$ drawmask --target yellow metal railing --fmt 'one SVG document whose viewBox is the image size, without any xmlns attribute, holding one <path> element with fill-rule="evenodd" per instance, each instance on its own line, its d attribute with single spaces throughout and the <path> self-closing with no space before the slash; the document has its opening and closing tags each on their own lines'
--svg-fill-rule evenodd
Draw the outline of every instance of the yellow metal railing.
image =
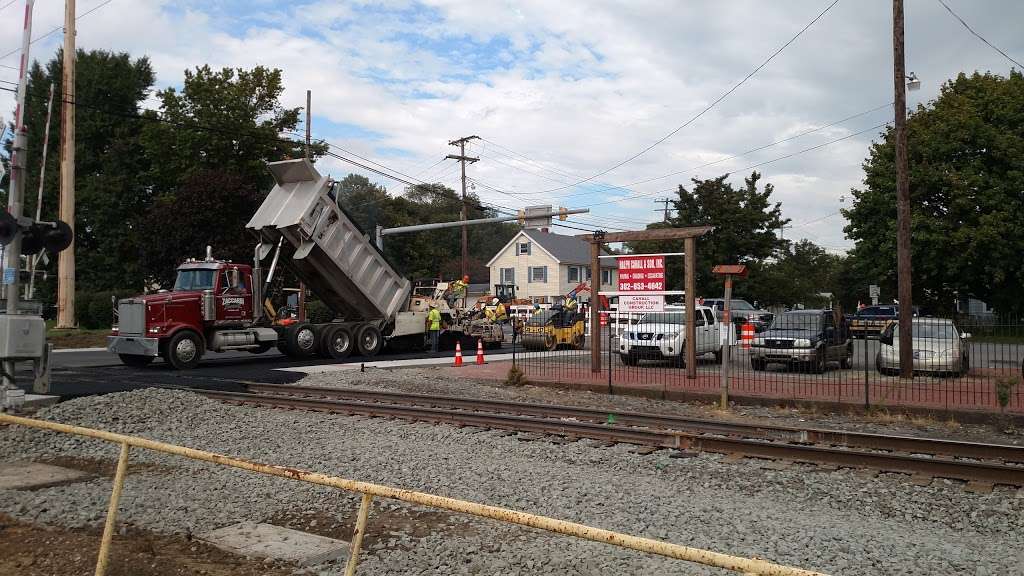
<svg viewBox="0 0 1024 576">
<path fill-rule="evenodd" d="M 345 575 L 354 576 L 372 499 L 376 496 L 496 520 L 643 552 L 730 570 L 747 575 L 774 576 L 825 576 L 821 573 L 776 564 L 762 560 L 746 558 L 639 537 L 533 514 L 430 494 L 353 480 L 282 466 L 266 464 L 128 435 L 0 413 L 0 423 L 18 425 L 93 438 L 119 444 L 121 448 L 95 571 L 96 576 L 104 576 L 108 564 L 110 544 L 115 527 L 118 504 L 126 474 L 130 447 L 136 447 L 260 473 L 356 492 L 362 495 Z"/>
</svg>

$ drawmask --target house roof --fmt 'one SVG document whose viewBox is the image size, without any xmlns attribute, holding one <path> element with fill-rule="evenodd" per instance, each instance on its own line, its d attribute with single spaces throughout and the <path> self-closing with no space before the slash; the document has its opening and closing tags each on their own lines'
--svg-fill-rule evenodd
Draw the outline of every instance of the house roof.
<svg viewBox="0 0 1024 576">
<path fill-rule="evenodd" d="M 492 264 L 494 260 L 520 237 L 524 235 L 539 246 L 561 264 L 579 264 L 584 265 L 589 264 L 591 259 L 590 250 L 590 243 L 575 237 L 550 233 L 535 229 L 524 229 L 518 234 L 492 258 L 488 265 Z M 618 268 L 617 259 L 604 259 L 601 263 L 601 268 Z M 611 254 L 606 250 L 602 250 L 602 254 Z"/>
</svg>

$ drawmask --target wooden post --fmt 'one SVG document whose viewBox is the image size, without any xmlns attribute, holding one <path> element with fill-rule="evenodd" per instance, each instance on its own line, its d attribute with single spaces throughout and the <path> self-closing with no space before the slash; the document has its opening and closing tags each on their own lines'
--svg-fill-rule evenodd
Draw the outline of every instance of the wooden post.
<svg viewBox="0 0 1024 576">
<path fill-rule="evenodd" d="M 592 372 L 597 373 L 601 372 L 601 339 L 600 314 L 601 308 L 599 295 L 601 284 L 600 254 L 602 243 L 596 233 L 591 242 L 591 293 L 590 310 L 591 336 L 590 340 Z"/>
<path fill-rule="evenodd" d="M 894 95 L 895 117 L 895 143 L 897 226 L 897 264 L 899 307 L 898 323 L 899 327 L 899 346 L 900 378 L 913 379 L 912 306 L 911 210 L 908 172 L 905 93 L 906 81 L 904 55 L 904 13 L 902 0 L 893 0 Z"/>
<path fill-rule="evenodd" d="M 721 378 L 721 389 L 720 406 L 722 410 L 728 410 L 728 395 L 730 363 L 731 338 L 734 328 L 731 319 L 732 274 L 726 274 L 725 281 L 724 310 L 720 329 L 726 329 L 726 340 L 722 347 L 722 364 L 720 368 Z"/>
<path fill-rule="evenodd" d="M 61 180 L 59 210 L 59 218 L 68 224 L 74 232 L 76 228 L 75 209 L 75 65 L 76 58 L 75 25 L 75 0 L 66 0 L 64 37 L 63 68 L 61 162 Z M 75 264 L 75 243 L 73 239 L 70 246 L 58 254 L 58 309 L 57 328 L 73 328 L 77 327 L 75 307 L 75 283 L 76 279 Z"/>
<path fill-rule="evenodd" d="M 113 488 L 101 540 L 95 572 L 95 576 L 105 576 L 109 562 L 109 552 L 115 526 L 119 502 L 126 474 L 130 447 L 127 442 L 121 442 L 121 449 L 115 473 Z"/>
<path fill-rule="evenodd" d="M 685 305 L 686 311 L 685 341 L 686 349 L 686 370 L 688 379 L 696 379 L 696 343 L 695 308 L 696 304 L 695 297 L 695 274 L 696 260 L 695 237 L 685 237 L 684 242 Z"/>
<path fill-rule="evenodd" d="M 345 576 L 354 576 L 357 566 L 363 538 L 365 534 L 367 521 L 370 507 L 373 495 L 365 493 L 362 494 L 360 507 L 357 514 L 357 519 L 354 532 L 351 543 L 350 556 L 345 571 Z"/>
</svg>

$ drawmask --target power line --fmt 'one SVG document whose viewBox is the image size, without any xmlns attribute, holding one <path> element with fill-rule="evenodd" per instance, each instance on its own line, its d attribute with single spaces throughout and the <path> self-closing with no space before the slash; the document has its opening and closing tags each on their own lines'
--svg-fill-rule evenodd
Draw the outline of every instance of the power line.
<svg viewBox="0 0 1024 576">
<path fill-rule="evenodd" d="M 18 1 L 16 0 L 11 0 L 2 6 L 0 6 L 0 11 L 1 11 L 5 9 Z"/>
<path fill-rule="evenodd" d="M 104 0 L 104 1 L 85 12 L 79 15 L 75 19 L 76 23 L 80 19 L 92 13 L 113 1 L 114 0 Z M 49 31 L 31 40 L 29 44 L 33 44 L 59 31 L 63 30 L 63 26 L 57 26 Z M 0 56 L 0 59 L 4 59 L 20 51 L 21 47 L 19 46 Z"/>
<path fill-rule="evenodd" d="M 597 173 L 570 185 L 546 190 L 545 193 L 573 187 L 590 181 L 606 174 L 636 159 L 667 140 L 686 127 L 690 125 L 709 111 L 739 88 L 755 75 L 784 50 L 794 42 L 807 30 L 819 20 L 837 4 L 840 0 L 834 0 L 798 32 L 741 80 L 699 112 L 667 134 L 642 150 L 607 169 Z"/>
<path fill-rule="evenodd" d="M 825 147 L 863 134 L 883 127 L 888 125 L 889 122 L 882 123 L 848 135 L 788 154 L 764 161 L 756 163 L 731 172 L 736 173 L 742 172 L 790 158 Z M 667 189 L 644 193 L 640 193 L 627 197 L 601 202 L 584 205 L 584 207 L 591 207 L 601 205 L 612 204 L 638 198 L 648 197 L 652 195 L 673 192 L 675 188 Z"/>
<path fill-rule="evenodd" d="M 1024 70 L 1024 64 L 1013 58 L 1001 49 L 994 45 L 978 33 L 943 0 L 937 0 L 940 4 L 972 34 L 984 43 L 1000 54 L 1008 60 Z"/>
</svg>

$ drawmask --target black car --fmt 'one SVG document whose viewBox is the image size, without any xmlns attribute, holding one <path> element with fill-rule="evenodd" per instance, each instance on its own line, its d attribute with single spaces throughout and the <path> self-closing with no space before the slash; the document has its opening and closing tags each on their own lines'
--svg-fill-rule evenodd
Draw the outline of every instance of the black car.
<svg viewBox="0 0 1024 576">
<path fill-rule="evenodd" d="M 823 372 L 829 362 L 837 362 L 845 369 L 852 367 L 853 347 L 847 323 L 832 310 L 792 310 L 776 316 L 770 328 L 756 336 L 752 344 L 750 356 L 751 366 L 753 370 L 764 370 L 769 363 L 781 363 L 791 366 L 805 366 L 818 373 Z"/>
</svg>

